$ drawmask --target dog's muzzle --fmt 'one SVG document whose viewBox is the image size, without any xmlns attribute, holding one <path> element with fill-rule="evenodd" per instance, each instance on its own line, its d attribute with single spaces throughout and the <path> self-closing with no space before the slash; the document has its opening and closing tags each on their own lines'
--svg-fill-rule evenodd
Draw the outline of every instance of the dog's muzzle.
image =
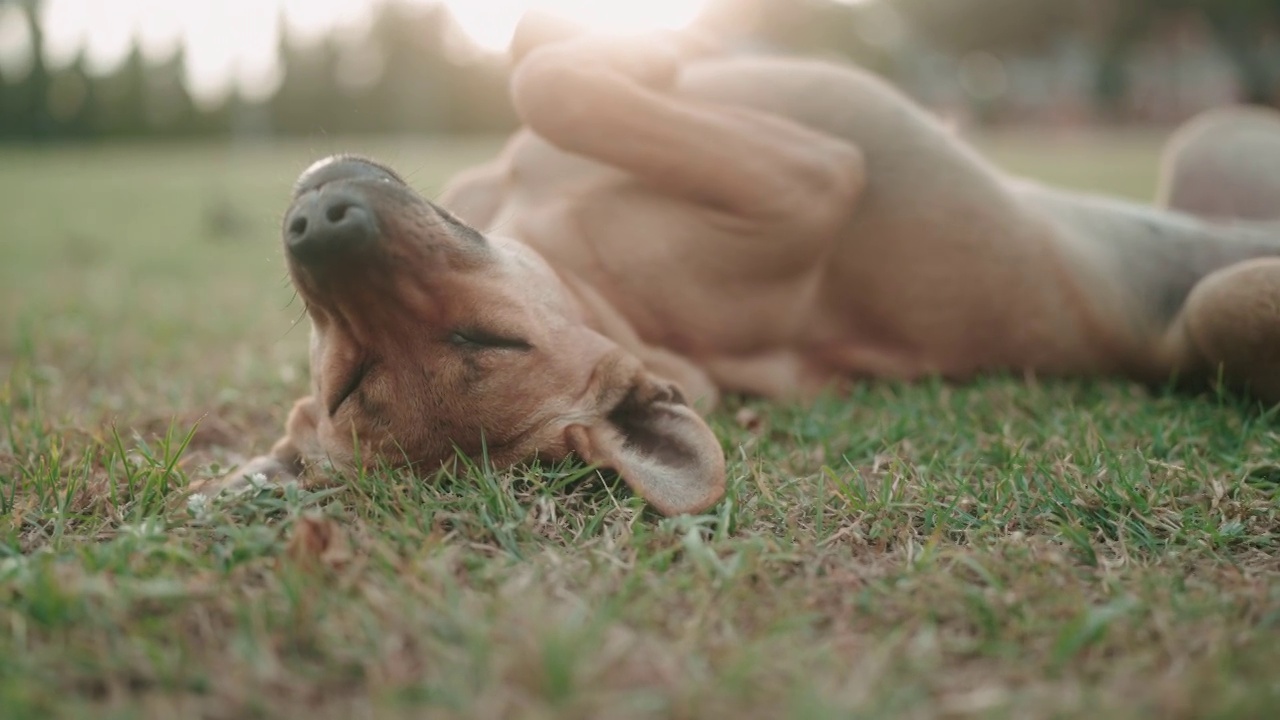
<svg viewBox="0 0 1280 720">
<path fill-rule="evenodd" d="M 400 179 L 387 169 L 364 159 L 338 156 L 320 161 L 304 172 L 296 183 L 295 200 L 284 221 L 284 241 L 289 254 L 302 263 L 318 263 L 355 252 L 375 240 L 378 234 L 376 215 L 361 186 L 371 181 L 390 181 L 401 184 Z"/>
</svg>

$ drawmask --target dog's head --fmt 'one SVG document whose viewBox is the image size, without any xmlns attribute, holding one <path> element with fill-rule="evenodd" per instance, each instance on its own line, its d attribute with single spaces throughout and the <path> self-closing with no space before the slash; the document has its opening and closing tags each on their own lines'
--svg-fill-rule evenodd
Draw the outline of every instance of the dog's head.
<svg viewBox="0 0 1280 720">
<path fill-rule="evenodd" d="M 289 271 L 312 322 L 310 422 L 290 425 L 290 434 L 304 432 L 315 436 L 291 438 L 294 446 L 323 454 L 336 464 L 383 462 L 431 469 L 461 452 L 502 467 L 537 458 L 557 460 L 572 454 L 614 471 L 663 514 L 698 512 L 715 503 L 724 493 L 724 457 L 718 441 L 673 384 L 649 373 L 635 356 L 588 326 L 582 306 L 538 253 L 520 243 L 485 236 L 417 194 L 390 169 L 361 157 L 339 156 L 317 162 L 300 176 L 283 224 L 283 243 Z"/>
</svg>

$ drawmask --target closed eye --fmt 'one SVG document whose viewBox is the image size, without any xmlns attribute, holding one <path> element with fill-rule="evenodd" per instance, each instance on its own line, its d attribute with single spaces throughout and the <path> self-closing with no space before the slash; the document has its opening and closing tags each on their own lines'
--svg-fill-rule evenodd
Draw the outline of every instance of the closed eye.
<svg viewBox="0 0 1280 720">
<path fill-rule="evenodd" d="M 454 331 L 450 337 L 450 341 L 453 345 L 464 348 L 477 349 L 506 349 L 522 351 L 532 350 L 532 345 L 521 338 L 501 335 L 474 328 L 464 330 Z"/>
</svg>

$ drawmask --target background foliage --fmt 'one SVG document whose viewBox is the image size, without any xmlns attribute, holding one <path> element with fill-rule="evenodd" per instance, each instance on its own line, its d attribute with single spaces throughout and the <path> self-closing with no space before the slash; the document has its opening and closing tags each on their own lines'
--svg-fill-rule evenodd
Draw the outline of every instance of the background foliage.
<svg viewBox="0 0 1280 720">
<path fill-rule="evenodd" d="M 379 5 L 377 19 L 364 37 L 304 42 L 284 32 L 279 49 L 284 78 L 273 96 L 254 103 L 234 93 L 208 108 L 194 103 L 183 83 L 184 59 L 181 50 L 169 57 L 150 61 L 136 48 L 121 65 L 101 76 L 88 72 L 83 56 L 64 67 L 50 67 L 44 59 L 41 29 L 37 21 L 40 0 L 4 0 L 26 11 L 34 56 L 25 69 L 0 73 L 0 139 L 175 137 L 218 135 L 303 135 L 383 132 L 484 133 L 509 130 L 516 122 L 506 98 L 507 58 L 468 50 L 444 7 L 389 0 Z M 1280 0 L 887 0 L 854 4 L 818 0 L 712 0 L 698 27 L 736 47 L 846 57 L 886 75 L 909 92 L 924 93 L 920 82 L 908 69 L 922 55 L 941 57 L 960 74 L 976 56 L 978 71 L 991 64 L 1061 57 L 1064 45 L 1081 48 L 1091 79 L 1086 100 L 1097 119 L 1123 119 L 1132 112 L 1131 66 L 1135 54 L 1155 48 L 1190 45 L 1216 53 L 1235 79 L 1235 99 L 1275 104 L 1280 73 Z M 964 101 L 980 111 L 990 111 L 991 99 L 979 92 Z"/>
</svg>

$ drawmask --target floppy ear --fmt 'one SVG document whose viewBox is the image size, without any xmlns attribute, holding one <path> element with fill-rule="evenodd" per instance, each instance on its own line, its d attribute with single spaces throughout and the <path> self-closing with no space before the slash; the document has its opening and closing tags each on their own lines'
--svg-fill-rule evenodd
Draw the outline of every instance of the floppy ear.
<svg viewBox="0 0 1280 720">
<path fill-rule="evenodd" d="M 698 513 L 712 506 L 722 498 L 725 488 L 725 459 L 717 438 L 699 416 L 687 406 L 676 387 L 643 374 L 620 404 L 593 425 L 571 425 L 566 431 L 566 438 L 571 449 L 586 462 L 615 471 L 637 493 L 664 515 Z"/>
</svg>

